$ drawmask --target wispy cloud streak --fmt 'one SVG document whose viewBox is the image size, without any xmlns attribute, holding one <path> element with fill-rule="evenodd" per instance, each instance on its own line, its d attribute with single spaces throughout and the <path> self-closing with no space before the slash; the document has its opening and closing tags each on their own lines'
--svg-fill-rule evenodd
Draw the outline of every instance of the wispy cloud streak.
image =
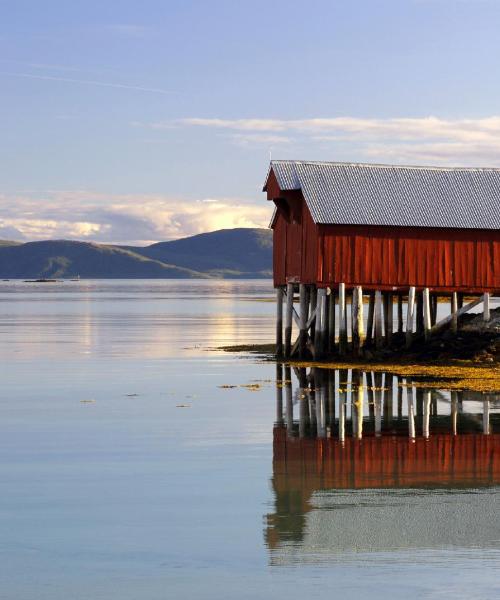
<svg viewBox="0 0 500 600">
<path fill-rule="evenodd" d="M 0 72 L 1 75 L 22 78 L 42 80 L 86 85 L 131 90 L 155 93 L 167 95 L 173 93 L 172 91 L 159 88 L 155 88 L 140 86 L 92 80 L 70 78 L 46 75 L 25 73 L 4 72 Z"/>
</svg>

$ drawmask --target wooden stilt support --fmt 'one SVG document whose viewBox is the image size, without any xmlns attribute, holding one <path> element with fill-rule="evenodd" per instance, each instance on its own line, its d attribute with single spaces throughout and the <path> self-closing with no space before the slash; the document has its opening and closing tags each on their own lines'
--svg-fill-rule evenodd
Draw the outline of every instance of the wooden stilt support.
<svg viewBox="0 0 500 600">
<path fill-rule="evenodd" d="M 340 282 L 339 287 L 339 355 L 345 355 L 347 350 L 347 324 L 346 303 L 345 284 Z"/>
<path fill-rule="evenodd" d="M 292 345 L 291 346 L 292 333 L 293 313 L 294 283 L 287 283 L 286 301 L 285 324 L 285 335 L 284 354 L 286 358 L 290 357 Z"/>
<path fill-rule="evenodd" d="M 384 292 L 383 297 L 384 326 L 385 338 L 385 342 L 388 347 L 392 341 L 393 321 L 393 295 L 389 292 Z"/>
<path fill-rule="evenodd" d="M 308 310 L 307 293 L 307 289 L 305 284 L 299 284 L 300 307 L 299 322 L 300 322 L 299 331 L 299 356 L 302 360 L 306 357 L 307 343 L 307 330 Z"/>
<path fill-rule="evenodd" d="M 397 296 L 397 307 L 398 329 L 398 334 L 402 334 L 403 332 L 403 296 L 400 292 Z"/>
<path fill-rule="evenodd" d="M 413 333 L 415 313 L 415 287 L 411 286 L 409 289 L 407 309 L 406 328 L 406 347 L 408 348 L 411 346 L 413 338 Z"/>
<path fill-rule="evenodd" d="M 457 293 L 453 291 L 451 298 L 451 330 L 453 333 L 457 333 L 458 327 L 458 320 L 457 316 L 458 306 L 458 302 Z"/>
<path fill-rule="evenodd" d="M 353 355 L 357 357 L 360 353 L 364 333 L 363 328 L 364 328 L 363 315 L 363 301 L 362 286 L 356 286 L 352 292 L 352 313 L 351 317 L 352 329 L 352 347 Z"/>
<path fill-rule="evenodd" d="M 309 305 L 310 313 L 308 316 L 308 321 L 316 310 L 317 306 L 317 291 L 316 286 L 313 285 L 309 287 Z M 315 337 L 317 325 L 317 319 L 313 319 L 311 323 L 309 335 L 312 341 L 315 342 Z"/>
<path fill-rule="evenodd" d="M 326 318 L 326 288 L 320 288 L 317 292 L 317 306 L 318 308 L 316 322 L 316 331 L 314 347 L 315 351 L 315 358 L 320 359 L 324 357 L 324 349 Z"/>
<path fill-rule="evenodd" d="M 334 352 L 335 346 L 335 294 L 333 290 L 330 290 L 328 310 L 329 314 L 328 321 L 328 337 L 327 352 L 330 354 Z"/>
<path fill-rule="evenodd" d="M 438 294 L 432 294 L 431 297 L 431 326 L 435 325 L 437 318 L 438 298 Z"/>
<path fill-rule="evenodd" d="M 483 295 L 483 318 L 485 322 L 491 321 L 490 320 L 490 294 L 486 292 Z"/>
<path fill-rule="evenodd" d="M 281 286 L 276 289 L 277 312 L 276 323 L 276 356 L 280 358 L 283 354 L 283 294 L 284 296 L 283 289 Z"/>
<path fill-rule="evenodd" d="M 374 331 L 375 345 L 377 349 L 381 348 L 383 344 L 382 329 L 382 293 L 378 289 L 375 293 L 374 320 Z"/>
<path fill-rule="evenodd" d="M 424 307 L 423 292 L 419 290 L 416 295 L 416 332 L 421 335 L 424 331 Z"/>
<path fill-rule="evenodd" d="M 424 288 L 423 293 L 423 302 L 424 324 L 424 335 L 426 340 L 430 339 L 430 332 L 432 327 L 431 318 L 430 300 L 429 293 L 429 288 Z"/>
<path fill-rule="evenodd" d="M 374 316 L 375 298 L 375 294 L 372 290 L 369 295 L 369 302 L 368 309 L 367 324 L 365 342 L 365 346 L 369 346 L 373 340 L 373 330 Z"/>
</svg>

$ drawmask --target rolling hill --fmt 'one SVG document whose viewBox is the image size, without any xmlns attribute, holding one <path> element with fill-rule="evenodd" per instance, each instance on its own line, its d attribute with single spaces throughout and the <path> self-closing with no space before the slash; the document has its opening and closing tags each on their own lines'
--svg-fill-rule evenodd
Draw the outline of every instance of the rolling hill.
<svg viewBox="0 0 500 600">
<path fill-rule="evenodd" d="M 125 247 L 76 241 L 58 240 L 23 243 L 0 241 L 0 279 L 26 278 L 70 278 L 78 276 L 85 278 L 247 278 L 270 277 L 272 266 L 272 234 L 270 230 L 256 229 L 222 230 L 173 241 L 157 243 L 147 247 Z"/>
</svg>

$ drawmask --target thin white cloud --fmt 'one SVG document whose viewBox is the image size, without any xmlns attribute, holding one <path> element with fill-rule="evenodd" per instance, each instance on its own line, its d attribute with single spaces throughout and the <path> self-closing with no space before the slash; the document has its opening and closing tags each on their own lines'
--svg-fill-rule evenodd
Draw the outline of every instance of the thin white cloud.
<svg viewBox="0 0 500 600">
<path fill-rule="evenodd" d="M 175 239 L 218 229 L 240 227 L 267 227 L 272 209 L 265 201 L 260 205 L 253 205 L 237 199 L 221 198 L 207 198 L 196 201 L 181 200 L 159 195 L 110 195 L 96 192 L 76 191 L 54 191 L 42 193 L 38 192 L 12 195 L 0 195 L 0 237 L 18 240 L 62 239 L 80 239 L 100 242 L 143 245 L 162 240 Z"/>
<path fill-rule="evenodd" d="M 472 119 L 445 119 L 433 116 L 409 118 L 389 118 L 385 119 L 346 117 L 299 119 L 286 120 L 280 119 L 250 119 L 186 118 L 175 122 L 178 126 L 210 128 L 216 131 L 233 131 L 235 136 L 240 136 L 244 139 L 249 136 L 281 136 L 290 143 L 292 134 L 295 141 L 328 144 L 336 147 L 340 144 L 350 144 L 356 153 L 372 157 L 379 152 L 381 156 L 390 156 L 395 161 L 418 160 L 446 163 L 465 163 L 481 161 L 498 165 L 500 161 L 500 116 L 494 116 Z M 172 126 L 172 122 L 160 123 L 150 124 L 155 129 Z"/>
<path fill-rule="evenodd" d="M 75 84 L 79 84 L 103 87 L 123 89 L 130 90 L 164 94 L 164 95 L 173 93 L 172 91 L 163 89 L 132 85 L 109 82 L 91 80 L 70 78 L 26 73 L 4 72 L 0 72 L 0 75 L 10 76 L 12 77 L 34 79 L 68 83 Z"/>
</svg>

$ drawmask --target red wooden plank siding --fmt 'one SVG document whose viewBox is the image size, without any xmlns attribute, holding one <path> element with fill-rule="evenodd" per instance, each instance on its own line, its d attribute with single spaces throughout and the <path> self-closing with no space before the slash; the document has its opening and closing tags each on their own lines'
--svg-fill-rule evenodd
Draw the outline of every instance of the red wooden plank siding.
<svg viewBox="0 0 500 600">
<path fill-rule="evenodd" d="M 280 192 L 272 172 L 268 184 L 268 196 L 276 195 L 291 207 L 287 214 L 281 206 L 274 221 L 274 285 L 283 285 L 289 281 L 326 286 L 335 286 L 342 282 L 349 286 L 360 285 L 368 289 L 384 289 L 416 287 L 428 287 L 436 291 L 460 291 L 473 293 L 500 292 L 500 230 L 484 230 L 344 225 L 316 225 L 300 192 Z"/>
<path fill-rule="evenodd" d="M 495 230 L 467 230 L 369 226 L 324 225 L 319 227 L 320 235 L 317 281 L 319 285 L 335 285 L 343 281 L 347 285 L 361 285 L 367 288 L 383 288 L 416 286 L 445 291 L 500 291 L 500 270 L 495 271 L 495 264 L 500 264 L 500 232 Z"/>
</svg>

